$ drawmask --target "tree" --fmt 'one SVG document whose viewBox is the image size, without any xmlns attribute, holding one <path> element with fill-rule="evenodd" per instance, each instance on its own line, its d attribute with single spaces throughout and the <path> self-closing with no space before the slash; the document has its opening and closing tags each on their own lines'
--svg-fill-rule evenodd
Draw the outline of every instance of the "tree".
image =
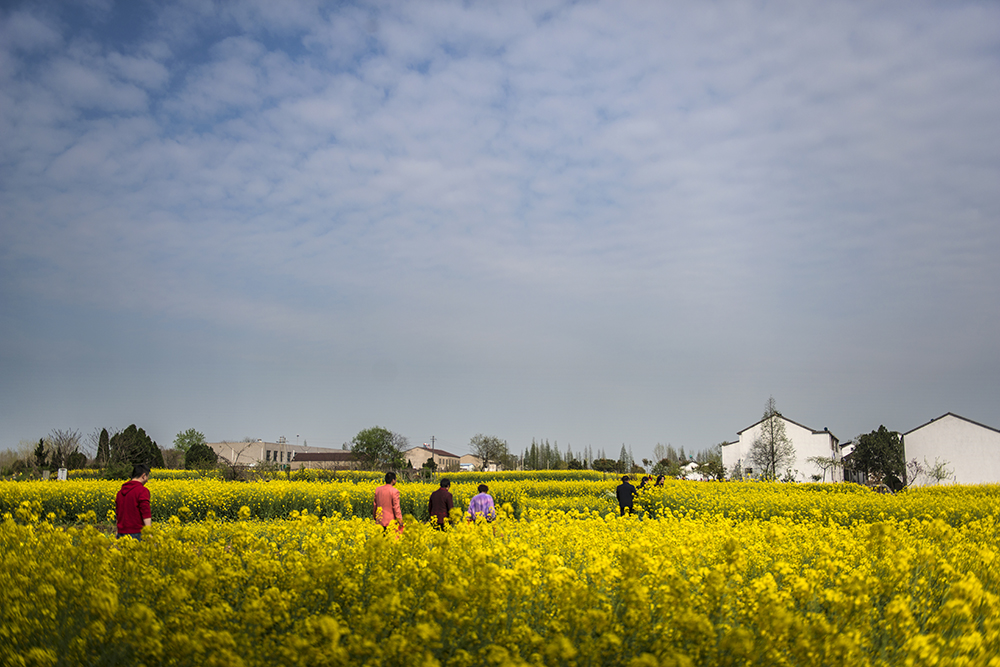
<svg viewBox="0 0 1000 667">
<path fill-rule="evenodd" d="M 48 461 L 48 457 L 45 439 L 41 438 L 34 450 L 35 465 L 40 469 L 42 469 L 46 467 Z"/>
<path fill-rule="evenodd" d="M 218 454 L 209 446 L 203 442 L 194 442 L 184 454 L 184 468 L 188 470 L 201 470 L 215 468 L 218 462 Z"/>
<path fill-rule="evenodd" d="M 106 428 L 102 428 L 98 440 L 97 453 L 96 460 L 98 465 L 105 466 L 108 464 L 110 457 L 110 445 L 109 447 L 110 438 Z"/>
<path fill-rule="evenodd" d="M 371 470 L 399 470 L 406 466 L 402 453 L 407 443 L 406 437 L 381 427 L 377 426 L 360 431 L 351 442 L 351 451 L 357 455 L 365 467 Z"/>
<path fill-rule="evenodd" d="M 852 469 L 865 472 L 871 482 L 875 485 L 881 484 L 884 479 L 891 477 L 903 479 L 905 471 L 905 461 L 902 444 L 898 433 L 889 431 L 882 424 L 878 429 L 858 437 L 850 457 Z"/>
<path fill-rule="evenodd" d="M 130 474 L 133 466 L 141 464 L 153 468 L 162 468 L 164 464 L 161 451 L 155 442 L 146 433 L 143 429 L 132 425 L 112 436 L 109 441 L 109 459 L 108 468 L 113 468 L 112 475 L 117 476 Z"/>
<path fill-rule="evenodd" d="M 650 474 L 657 476 L 662 475 L 666 477 L 676 478 L 681 476 L 682 472 L 680 460 L 676 459 L 663 458 L 652 467 Z"/>
<path fill-rule="evenodd" d="M 777 479 L 779 471 L 794 462 L 795 450 L 785 431 L 784 420 L 777 408 L 773 395 L 767 401 L 759 432 L 755 437 L 750 449 L 749 456 L 753 463 L 755 468 L 761 471 L 761 478 L 771 480 Z"/>
<path fill-rule="evenodd" d="M 623 472 L 631 472 L 631 468 L 633 467 L 633 462 L 624 444 L 623 443 L 618 460 L 618 468 Z"/>
<path fill-rule="evenodd" d="M 592 461 L 591 466 L 593 470 L 599 471 L 607 473 L 618 472 L 619 462 L 613 459 L 601 458 L 597 458 Z"/>
<path fill-rule="evenodd" d="M 696 455 L 695 459 L 699 466 L 699 472 L 706 478 L 711 479 L 724 480 L 726 471 L 722 461 L 722 446 L 726 443 L 720 443 L 703 451 L 699 451 Z"/>
<path fill-rule="evenodd" d="M 817 481 L 825 482 L 825 477 L 828 471 L 836 470 L 840 464 L 840 460 L 833 456 L 813 456 L 807 458 L 806 461 L 815 465 L 821 469 L 822 473 L 821 480 L 817 478 Z M 820 476 L 814 476 L 819 478 Z"/>
<path fill-rule="evenodd" d="M 480 433 L 474 436 L 470 440 L 469 447 L 472 453 L 480 459 L 482 468 L 485 471 L 491 463 L 501 464 L 508 455 L 508 446 L 506 441 L 502 440 L 495 436 L 488 436 Z M 545 447 L 551 456 L 551 446 L 546 442 Z"/>
<path fill-rule="evenodd" d="M 943 480 L 953 476 L 954 474 L 954 469 L 949 469 L 947 466 L 949 462 L 947 461 L 941 461 L 936 457 L 933 465 L 927 462 L 926 457 L 923 462 L 926 466 L 926 472 L 927 476 L 935 481 L 935 484 L 939 484 Z"/>
<path fill-rule="evenodd" d="M 173 443 L 175 448 L 185 453 L 195 444 L 207 444 L 204 434 L 193 428 L 189 428 L 188 430 L 178 433 Z"/>
<path fill-rule="evenodd" d="M 49 439 L 50 464 L 54 468 L 66 467 L 71 455 L 78 452 L 81 441 L 81 436 L 78 430 L 68 430 L 54 429 L 50 432 Z"/>
<path fill-rule="evenodd" d="M 699 465 L 698 471 L 704 478 L 721 480 L 725 479 L 725 469 L 722 462 L 722 446 L 727 443 L 721 443 L 704 450 L 698 451 L 695 456 L 695 460 Z"/>
<path fill-rule="evenodd" d="M 183 469 L 186 453 L 174 448 L 162 450 L 162 454 L 164 462 L 164 467 L 168 469 Z"/>
</svg>

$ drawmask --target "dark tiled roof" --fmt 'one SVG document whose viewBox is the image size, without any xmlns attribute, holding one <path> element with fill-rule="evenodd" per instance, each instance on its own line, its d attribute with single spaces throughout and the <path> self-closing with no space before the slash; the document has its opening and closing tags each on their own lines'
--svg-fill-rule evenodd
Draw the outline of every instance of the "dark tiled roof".
<svg viewBox="0 0 1000 667">
<path fill-rule="evenodd" d="M 786 421 L 792 424 L 809 431 L 813 434 L 827 434 L 833 437 L 834 440 L 839 443 L 839 439 L 831 433 L 828 429 L 816 430 L 788 418 L 783 415 L 779 414 L 777 416 Z M 736 433 L 739 435 L 765 421 L 763 418 L 753 424 Z"/>
<path fill-rule="evenodd" d="M 317 453 L 296 453 L 293 459 L 294 462 L 353 462 L 359 460 L 353 452 L 345 451 L 343 452 Z"/>
<path fill-rule="evenodd" d="M 460 456 L 448 452 L 438 448 L 431 449 L 427 447 L 417 446 L 419 447 L 414 447 L 403 453 L 408 453 L 416 450 L 425 451 L 429 453 L 433 452 L 433 456 L 438 456 L 458 459 Z"/>
<path fill-rule="evenodd" d="M 950 416 L 955 418 L 975 425 L 995 432 L 1000 432 L 1000 430 L 974 421 L 953 413 L 949 412 L 940 417 L 933 419 L 926 423 L 903 434 L 904 436 L 914 432 L 946 417 Z"/>
</svg>

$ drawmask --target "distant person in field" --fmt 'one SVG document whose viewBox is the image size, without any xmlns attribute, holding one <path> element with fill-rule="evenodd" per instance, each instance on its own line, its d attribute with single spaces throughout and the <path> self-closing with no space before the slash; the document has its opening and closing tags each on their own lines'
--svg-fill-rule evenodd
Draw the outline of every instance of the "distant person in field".
<svg viewBox="0 0 1000 667">
<path fill-rule="evenodd" d="M 496 518 L 494 498 L 488 494 L 488 487 L 485 483 L 478 486 L 478 494 L 471 499 L 468 512 L 468 519 L 470 522 L 474 521 L 479 517 L 484 517 L 487 521 L 491 522 Z"/>
<path fill-rule="evenodd" d="M 657 478 L 655 484 L 656 487 L 660 487 L 664 486 L 665 477 L 663 474 L 659 474 Z"/>
<path fill-rule="evenodd" d="M 128 537 L 141 541 L 142 528 L 151 526 L 150 491 L 145 487 L 150 475 L 150 470 L 147 466 L 139 464 L 133 467 L 131 479 L 125 482 L 117 494 L 115 502 L 116 508 L 117 538 Z"/>
<path fill-rule="evenodd" d="M 617 487 L 616 492 L 617 499 L 620 507 L 620 515 L 623 516 L 628 512 L 628 514 L 634 514 L 633 505 L 634 499 L 638 492 L 636 488 L 629 482 L 629 478 L 627 475 L 622 477 L 622 483 Z"/>
<path fill-rule="evenodd" d="M 446 478 L 441 479 L 439 488 L 430 495 L 429 504 L 429 516 L 434 528 L 439 530 L 443 530 L 450 512 L 454 506 L 454 502 L 453 497 L 450 491 L 450 480 Z"/>
<path fill-rule="evenodd" d="M 650 479 L 650 477 L 644 475 L 641 479 L 638 489 L 644 489 Z"/>
<path fill-rule="evenodd" d="M 403 529 L 399 490 L 395 488 L 396 480 L 396 474 L 390 471 L 385 474 L 385 483 L 376 489 L 373 504 L 373 517 L 385 530 L 394 519 L 397 523 L 399 533 Z"/>
</svg>

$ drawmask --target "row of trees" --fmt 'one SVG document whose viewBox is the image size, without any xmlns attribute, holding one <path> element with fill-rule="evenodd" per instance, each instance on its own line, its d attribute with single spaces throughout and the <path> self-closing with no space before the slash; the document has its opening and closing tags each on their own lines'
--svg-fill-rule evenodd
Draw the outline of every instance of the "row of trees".
<svg viewBox="0 0 1000 667">
<path fill-rule="evenodd" d="M 718 446 L 697 453 L 695 457 L 687 457 L 682 447 L 679 453 L 671 446 L 665 448 L 658 444 L 654 449 L 654 455 L 659 457 L 657 463 L 645 458 L 642 466 L 636 464 L 630 450 L 623 445 L 617 459 L 608 458 L 602 449 L 595 452 L 589 447 L 582 449 L 578 458 L 568 444 L 565 452 L 547 440 L 539 441 L 533 439 L 531 446 L 520 455 L 511 453 L 508 443 L 499 437 L 480 433 L 470 439 L 468 447 L 471 453 L 479 458 L 483 470 L 496 466 L 500 469 L 551 470 L 591 469 L 610 473 L 657 474 L 680 476 L 682 467 L 693 462 L 698 464 L 701 473 L 714 477 L 722 475 L 721 451 Z M 359 432 L 345 447 L 356 454 L 362 467 L 373 470 L 399 470 L 407 466 L 403 452 L 407 446 L 407 439 L 398 433 L 376 426 Z"/>
<path fill-rule="evenodd" d="M 164 452 L 143 429 L 131 423 L 127 428 L 109 433 L 107 428 L 96 430 L 86 439 L 76 430 L 56 429 L 29 448 L 21 446 L 22 454 L 14 453 L 0 464 L 4 474 L 33 474 L 65 468 L 72 470 L 93 467 L 103 469 L 107 477 L 122 478 L 130 474 L 134 465 L 141 464 L 154 468 L 168 467 L 164 454 L 169 454 L 171 468 L 182 463 L 189 468 L 215 465 L 216 455 L 205 441 L 204 435 L 193 429 L 180 433 L 174 443 L 176 449 Z M 93 454 L 93 458 L 88 456 L 88 451 Z"/>
</svg>

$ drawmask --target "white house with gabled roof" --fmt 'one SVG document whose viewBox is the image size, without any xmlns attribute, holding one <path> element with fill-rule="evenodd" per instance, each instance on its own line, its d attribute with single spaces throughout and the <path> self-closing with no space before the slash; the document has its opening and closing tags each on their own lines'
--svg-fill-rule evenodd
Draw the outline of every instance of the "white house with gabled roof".
<svg viewBox="0 0 1000 667">
<path fill-rule="evenodd" d="M 838 482 L 843 481 L 843 469 L 839 464 L 841 456 L 839 441 L 828 429 L 816 430 L 779 415 L 784 424 L 785 432 L 795 451 L 794 461 L 788 467 L 796 481 L 805 482 L 817 481 L 812 477 L 817 474 L 821 480 Z M 750 454 L 754 440 L 760 433 L 765 419 L 761 420 L 737 433 L 739 440 L 722 445 L 722 457 L 727 476 L 731 477 L 735 467 L 739 466 L 745 476 L 753 477 L 758 474 L 750 458 Z M 813 457 L 833 458 L 838 464 L 825 471 L 820 466 L 807 460 Z M 784 478 L 784 471 L 778 471 L 778 478 Z"/>
<path fill-rule="evenodd" d="M 950 412 L 903 434 L 902 439 L 905 459 L 909 461 L 916 459 L 921 465 L 932 466 L 937 462 L 946 462 L 946 468 L 952 472 L 951 476 L 941 483 L 975 484 L 984 483 L 1000 483 L 1000 430 L 973 421 Z M 934 484 L 935 480 L 923 475 L 914 480 L 913 484 L 918 486 Z"/>
</svg>

